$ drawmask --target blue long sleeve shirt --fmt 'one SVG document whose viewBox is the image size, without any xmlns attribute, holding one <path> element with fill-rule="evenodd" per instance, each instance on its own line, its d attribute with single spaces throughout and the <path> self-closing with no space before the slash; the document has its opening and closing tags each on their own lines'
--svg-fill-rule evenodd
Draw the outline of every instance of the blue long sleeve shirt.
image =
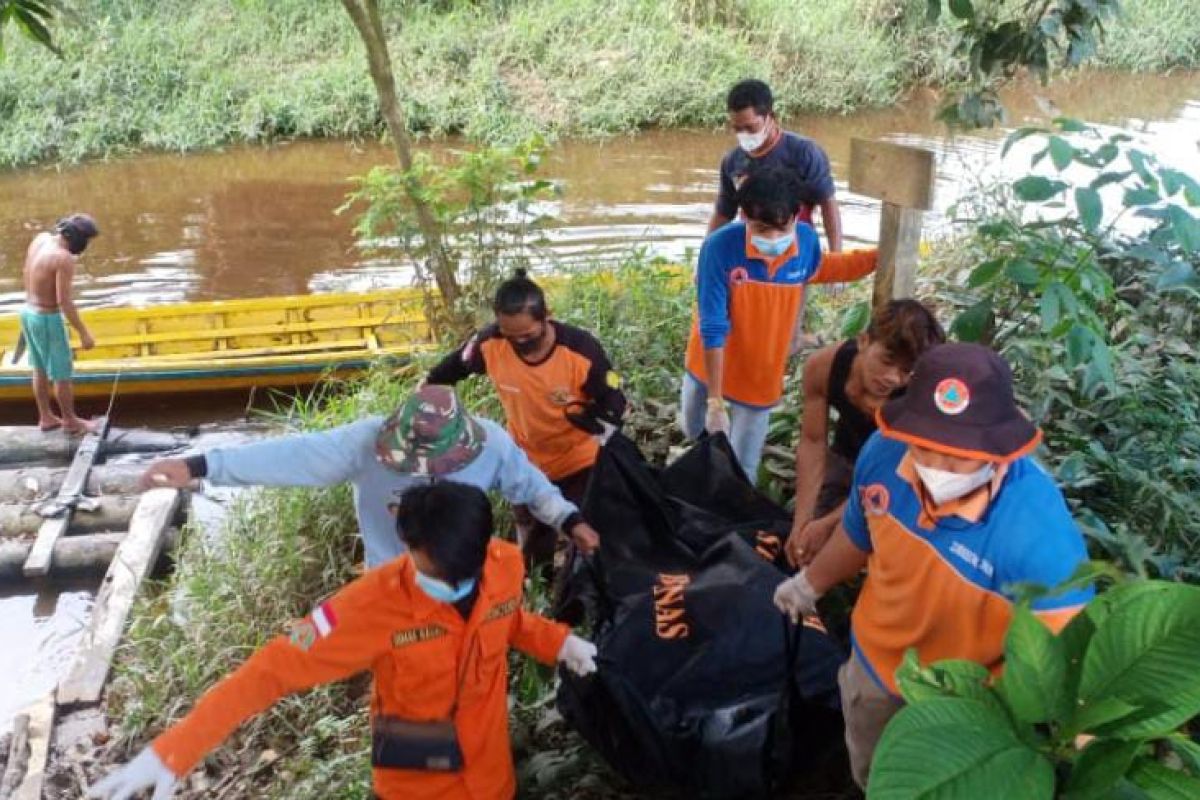
<svg viewBox="0 0 1200 800">
<path fill-rule="evenodd" d="M 397 533 L 395 520 L 388 508 L 409 487 L 425 482 L 430 478 L 397 472 L 378 462 L 374 444 L 385 418 L 380 415 L 321 432 L 288 435 L 234 448 L 217 448 L 205 454 L 208 481 L 221 486 L 328 486 L 350 481 L 368 568 L 378 566 L 402 554 L 406 550 Z M 510 503 L 527 505 L 536 519 L 557 529 L 577 510 L 531 462 L 503 428 L 487 419 L 476 418 L 486 432 L 484 451 L 463 469 L 439 478 L 476 486 L 485 491 L 498 490 Z"/>
</svg>

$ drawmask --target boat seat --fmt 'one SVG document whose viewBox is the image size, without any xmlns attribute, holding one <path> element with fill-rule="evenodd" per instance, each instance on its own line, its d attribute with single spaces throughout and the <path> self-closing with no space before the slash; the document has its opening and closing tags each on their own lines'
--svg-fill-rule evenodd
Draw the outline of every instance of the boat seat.
<svg viewBox="0 0 1200 800">
<path fill-rule="evenodd" d="M 262 336 L 277 336 L 343 329 L 368 329 L 383 326 L 399 325 L 403 326 L 428 325 L 423 316 L 412 315 L 388 315 L 364 318 L 351 318 L 313 322 L 282 323 L 234 328 L 203 328 L 155 333 L 144 333 L 120 336 L 106 336 L 101 333 L 94 334 L 99 347 L 137 346 L 208 339 L 214 340 Z M 357 340 L 359 345 L 363 344 L 362 340 Z"/>
</svg>

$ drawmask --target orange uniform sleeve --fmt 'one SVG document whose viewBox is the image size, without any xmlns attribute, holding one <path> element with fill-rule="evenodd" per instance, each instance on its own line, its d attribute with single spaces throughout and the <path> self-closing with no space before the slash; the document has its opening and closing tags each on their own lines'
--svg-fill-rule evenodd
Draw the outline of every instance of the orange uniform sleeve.
<svg viewBox="0 0 1200 800">
<path fill-rule="evenodd" d="M 840 252 L 829 252 L 822 254 L 821 263 L 816 273 L 810 281 L 812 283 L 842 283 L 856 281 L 874 272 L 878 261 L 878 248 L 871 248 Z"/>
<path fill-rule="evenodd" d="M 285 695 L 356 674 L 370 667 L 379 654 L 390 646 L 389 629 L 381 623 L 380 608 L 387 605 L 382 577 L 378 572 L 365 575 L 314 609 L 309 616 L 292 624 L 290 633 L 275 638 L 230 675 L 206 692 L 188 715 L 157 738 L 151 745 L 166 766 L 181 778 L 245 720 L 267 708 Z"/>
<path fill-rule="evenodd" d="M 570 631 L 566 625 L 552 621 L 542 616 L 521 608 L 516 611 L 516 617 L 510 631 L 509 642 L 513 647 L 547 665 L 553 665 Z"/>
<path fill-rule="evenodd" d="M 1060 633 L 1073 618 L 1084 609 L 1084 604 L 1064 608 L 1047 610 L 1033 610 L 1034 616 L 1040 621 L 1054 634 Z"/>
</svg>

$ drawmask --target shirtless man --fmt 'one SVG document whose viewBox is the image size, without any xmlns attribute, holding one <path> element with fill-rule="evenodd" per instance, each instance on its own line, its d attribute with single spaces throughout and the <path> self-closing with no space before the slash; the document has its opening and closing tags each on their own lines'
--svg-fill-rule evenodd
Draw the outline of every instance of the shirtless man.
<svg viewBox="0 0 1200 800">
<path fill-rule="evenodd" d="M 75 308 L 72 289 L 77 258 L 99 232 L 94 220 L 86 214 L 74 214 L 60 220 L 53 231 L 40 233 L 29 246 L 23 269 L 27 303 L 20 316 L 20 323 L 33 373 L 32 384 L 41 429 L 47 431 L 61 427 L 72 434 L 91 431 L 95 423 L 75 415 L 72 382 L 72 353 L 63 317 L 77 330 L 82 349 L 92 349 L 94 341 Z M 53 381 L 61 417 L 54 414 L 50 404 L 50 385 Z"/>
</svg>

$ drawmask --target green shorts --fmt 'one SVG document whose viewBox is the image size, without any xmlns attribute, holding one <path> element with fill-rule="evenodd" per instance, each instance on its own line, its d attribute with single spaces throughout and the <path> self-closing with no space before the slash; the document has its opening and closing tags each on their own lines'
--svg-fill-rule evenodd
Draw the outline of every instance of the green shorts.
<svg viewBox="0 0 1200 800">
<path fill-rule="evenodd" d="M 21 328 L 29 354 L 28 361 L 33 370 L 44 372 L 52 381 L 69 380 L 73 373 L 72 352 L 69 342 L 64 320 L 61 312 L 42 313 L 31 308 L 21 310 L 20 319 Z"/>
</svg>

